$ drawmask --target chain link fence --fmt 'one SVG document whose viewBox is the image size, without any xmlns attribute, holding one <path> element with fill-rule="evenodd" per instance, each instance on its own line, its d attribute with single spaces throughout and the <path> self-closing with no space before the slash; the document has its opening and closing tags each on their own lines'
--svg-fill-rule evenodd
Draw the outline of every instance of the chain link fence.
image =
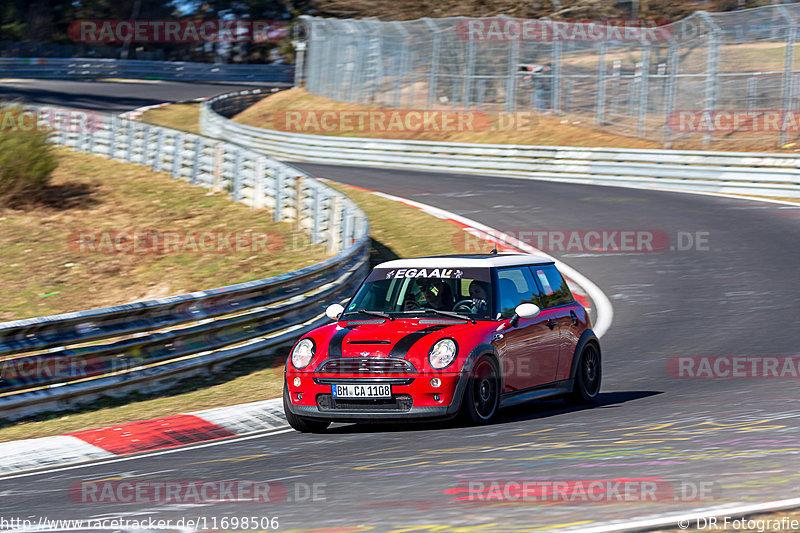
<svg viewBox="0 0 800 533">
<path fill-rule="evenodd" d="M 796 50 L 800 5 L 792 4 L 720 13 L 699 12 L 674 23 L 662 25 L 646 20 L 589 23 L 585 21 L 527 20 L 499 17 L 482 19 L 448 18 L 390 22 L 303 17 L 309 36 L 306 81 L 308 91 L 340 101 L 396 108 L 439 109 L 473 109 L 509 113 L 531 111 L 578 116 L 609 132 L 669 143 L 676 141 L 696 143 L 750 141 L 786 144 L 800 134 L 797 102 L 800 83 L 800 53 Z"/>
</svg>

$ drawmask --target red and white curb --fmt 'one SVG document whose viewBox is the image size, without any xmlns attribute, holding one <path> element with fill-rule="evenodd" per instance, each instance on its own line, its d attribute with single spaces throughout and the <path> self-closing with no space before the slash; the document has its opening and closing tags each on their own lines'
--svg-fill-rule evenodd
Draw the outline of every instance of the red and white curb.
<svg viewBox="0 0 800 533">
<path fill-rule="evenodd" d="M 202 102 L 212 98 L 210 97 L 202 97 L 189 100 L 172 102 L 165 102 L 148 106 L 144 106 L 119 114 L 120 118 L 135 120 L 140 118 L 142 114 L 150 110 L 170 105 L 186 103 Z"/>
<path fill-rule="evenodd" d="M 0 474 L 10 474 L 53 466 L 62 466 L 113 457 L 178 447 L 288 427 L 283 411 L 281 398 L 273 399 L 127 423 L 55 436 L 0 443 Z"/>
</svg>

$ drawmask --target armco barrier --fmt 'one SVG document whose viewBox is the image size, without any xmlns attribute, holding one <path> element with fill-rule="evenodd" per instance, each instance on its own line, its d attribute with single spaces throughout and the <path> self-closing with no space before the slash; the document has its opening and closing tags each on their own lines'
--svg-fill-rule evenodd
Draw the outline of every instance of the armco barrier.
<svg viewBox="0 0 800 533">
<path fill-rule="evenodd" d="M 346 197 L 299 170 L 239 146 L 180 131 L 104 115 L 102 125 L 93 131 L 67 132 L 65 128 L 52 134 L 52 141 L 77 150 L 144 165 L 192 183 L 229 192 L 233 198 L 256 207 L 270 207 L 277 220 L 292 221 L 337 255 L 315 265 L 269 278 L 189 294 L 98 309 L 0 323 L 0 418 L 11 419 L 104 395 L 163 388 L 177 375 L 197 373 L 246 355 L 265 353 L 288 343 L 325 321 L 324 308 L 349 296 L 366 273 L 368 266 L 368 222 L 362 211 Z M 53 109 L 34 108 L 45 121 Z M 76 121 L 79 113 L 69 114 Z"/>
<path fill-rule="evenodd" d="M 793 154 L 601 148 L 456 143 L 310 135 L 268 130 L 237 123 L 228 118 L 264 96 L 269 91 L 249 90 L 221 95 L 204 102 L 201 111 L 201 129 L 209 136 L 239 144 L 282 160 L 362 166 L 444 171 L 590 184 L 641 187 L 787 197 L 800 197 L 800 156 Z"/>
<path fill-rule="evenodd" d="M 294 67 L 290 65 L 260 64 L 232 64 L 113 59 L 79 58 L 0 58 L 0 78 L 51 79 L 96 79 L 113 78 L 176 81 L 213 81 L 224 82 L 293 83 Z"/>
</svg>

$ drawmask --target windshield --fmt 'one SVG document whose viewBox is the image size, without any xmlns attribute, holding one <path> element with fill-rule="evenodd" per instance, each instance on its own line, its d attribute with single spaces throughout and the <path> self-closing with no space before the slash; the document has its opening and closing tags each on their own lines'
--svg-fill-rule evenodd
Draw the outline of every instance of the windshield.
<svg viewBox="0 0 800 533">
<path fill-rule="evenodd" d="M 492 307 L 489 269 L 410 268 L 406 269 L 394 269 L 378 268 L 373 271 L 346 308 L 346 313 L 355 313 L 365 311 L 407 315 L 430 313 L 434 315 L 436 311 L 453 312 L 470 319 L 490 319 Z"/>
</svg>

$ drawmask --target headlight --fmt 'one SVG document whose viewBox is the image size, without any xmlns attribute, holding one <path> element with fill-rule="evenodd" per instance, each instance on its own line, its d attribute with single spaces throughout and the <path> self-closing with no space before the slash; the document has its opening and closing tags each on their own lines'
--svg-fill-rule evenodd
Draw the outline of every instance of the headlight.
<svg viewBox="0 0 800 533">
<path fill-rule="evenodd" d="M 458 351 L 457 343 L 452 339 L 446 338 L 438 341 L 433 345 L 429 354 L 429 362 L 432 368 L 437 369 L 443 369 L 450 365 L 454 361 Z"/>
<path fill-rule="evenodd" d="M 312 339 L 308 338 L 304 338 L 298 342 L 292 350 L 291 357 L 292 365 L 297 369 L 305 368 L 309 364 L 315 353 L 315 345 Z"/>
</svg>

